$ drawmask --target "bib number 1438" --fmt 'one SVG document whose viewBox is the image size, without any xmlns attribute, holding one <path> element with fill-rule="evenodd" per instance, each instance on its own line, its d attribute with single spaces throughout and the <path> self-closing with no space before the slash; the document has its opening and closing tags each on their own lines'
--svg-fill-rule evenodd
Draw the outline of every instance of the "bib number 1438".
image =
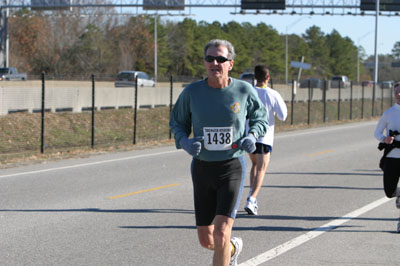
<svg viewBox="0 0 400 266">
<path fill-rule="evenodd" d="M 203 128 L 204 138 L 204 145 L 207 150 L 226 150 L 231 149 L 232 142 L 233 136 L 233 127 L 205 127 Z"/>
</svg>

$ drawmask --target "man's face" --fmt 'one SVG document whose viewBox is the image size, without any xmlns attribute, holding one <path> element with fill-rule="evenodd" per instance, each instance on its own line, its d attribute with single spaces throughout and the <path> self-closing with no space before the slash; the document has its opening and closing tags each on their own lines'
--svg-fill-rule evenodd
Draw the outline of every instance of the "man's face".
<svg viewBox="0 0 400 266">
<path fill-rule="evenodd" d="M 396 103 L 400 105 L 400 86 L 397 86 L 394 90 L 394 94 L 396 101 Z"/>
<path fill-rule="evenodd" d="M 217 78 L 219 79 L 228 78 L 229 71 L 232 69 L 233 65 L 233 60 L 224 62 L 222 63 L 217 62 L 217 60 L 213 60 L 212 62 L 207 62 L 205 59 L 204 62 L 206 69 L 208 73 L 208 78 Z M 222 56 L 226 58 L 228 58 L 228 49 L 224 46 L 220 46 L 218 47 L 209 47 L 206 53 L 206 56 L 214 56 L 212 57 Z"/>
</svg>

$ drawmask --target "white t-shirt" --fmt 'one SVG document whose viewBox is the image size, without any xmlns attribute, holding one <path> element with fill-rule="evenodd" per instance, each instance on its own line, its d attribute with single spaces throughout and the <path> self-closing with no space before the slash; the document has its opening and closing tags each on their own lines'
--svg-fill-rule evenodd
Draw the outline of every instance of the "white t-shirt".
<svg viewBox="0 0 400 266">
<path fill-rule="evenodd" d="M 260 88 L 256 86 L 254 86 L 257 92 L 260 99 L 263 103 L 268 111 L 267 113 L 268 129 L 264 137 L 260 137 L 256 142 L 261 143 L 268 145 L 273 146 L 274 135 L 275 115 L 282 121 L 286 120 L 287 116 L 287 107 L 282 97 L 277 91 L 272 89 L 268 87 L 264 88 Z"/>
<path fill-rule="evenodd" d="M 381 142 L 387 137 L 385 136 L 389 136 L 389 130 L 396 131 L 400 132 L 400 105 L 396 103 L 393 106 L 385 111 L 379 120 L 375 130 L 374 135 L 377 140 Z M 400 149 L 398 148 L 394 148 L 387 156 L 387 157 L 394 158 L 400 158 Z M 395 136 L 395 141 L 400 141 L 400 135 Z M 386 135 L 384 135 L 384 130 L 385 132 Z"/>
</svg>

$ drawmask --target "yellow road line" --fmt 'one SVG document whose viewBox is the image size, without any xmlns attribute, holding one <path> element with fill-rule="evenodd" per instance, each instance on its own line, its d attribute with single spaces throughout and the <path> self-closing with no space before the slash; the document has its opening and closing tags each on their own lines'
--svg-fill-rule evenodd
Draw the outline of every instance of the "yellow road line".
<svg viewBox="0 0 400 266">
<path fill-rule="evenodd" d="M 107 198 L 110 199 L 115 199 L 130 196 L 146 192 L 154 191 L 157 190 L 171 187 L 180 185 L 178 184 L 169 184 L 171 185 L 167 185 L 154 188 L 147 189 L 135 192 L 125 194 L 109 197 Z"/>
<path fill-rule="evenodd" d="M 317 152 L 319 153 L 308 154 L 309 157 L 317 156 L 320 155 L 332 152 L 335 150 L 324 150 L 326 151 Z"/>
</svg>

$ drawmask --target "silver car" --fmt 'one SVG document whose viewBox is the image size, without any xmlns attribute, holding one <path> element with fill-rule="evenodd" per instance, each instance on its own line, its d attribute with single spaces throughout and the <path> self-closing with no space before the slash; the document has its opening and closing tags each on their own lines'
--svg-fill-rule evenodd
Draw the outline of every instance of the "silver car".
<svg viewBox="0 0 400 266">
<path fill-rule="evenodd" d="M 155 83 L 153 79 L 151 79 L 147 73 L 139 71 L 121 71 L 117 76 L 115 82 L 115 87 L 135 87 L 136 77 L 138 82 L 138 86 L 144 87 L 142 86 L 154 87 Z"/>
</svg>

